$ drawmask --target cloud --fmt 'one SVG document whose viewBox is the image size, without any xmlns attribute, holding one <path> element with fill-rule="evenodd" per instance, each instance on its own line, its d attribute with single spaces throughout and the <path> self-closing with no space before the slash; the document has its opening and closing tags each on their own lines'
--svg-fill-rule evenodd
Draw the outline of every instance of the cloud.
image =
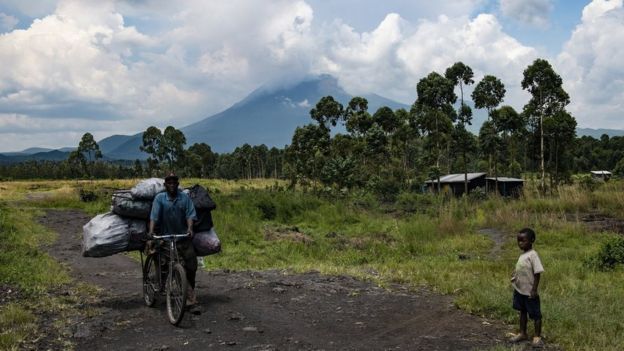
<svg viewBox="0 0 624 351">
<path fill-rule="evenodd" d="M 570 110 L 577 119 L 580 127 L 590 127 L 605 126 L 624 129 L 624 122 L 621 117 L 624 106 L 624 48 L 620 43 L 624 43 L 624 11 L 622 0 L 613 1 L 595 0 L 584 8 L 583 12 L 582 21 L 575 29 L 571 37 L 557 58 L 557 67 L 561 72 L 564 83 L 564 87 L 571 97 Z"/>
<path fill-rule="evenodd" d="M 554 6 L 552 0 L 500 0 L 500 8 L 503 15 L 525 24 L 542 28 L 547 28 L 549 25 L 549 18 Z"/>
<path fill-rule="evenodd" d="M 20 21 L 16 18 L 10 15 L 0 12 L 0 30 L 4 31 L 8 31 L 13 29 L 19 22 Z"/>
<path fill-rule="evenodd" d="M 535 49 L 524 46 L 516 40 L 503 32 L 501 25 L 493 15 L 482 14 L 473 19 L 464 16 L 455 18 L 441 16 L 435 21 L 422 21 L 415 26 L 405 22 L 398 14 L 389 14 L 377 28 L 369 33 L 356 33 L 348 25 L 338 23 L 336 28 L 326 30 L 333 34 L 319 63 L 324 70 L 338 77 L 341 84 L 350 92 L 358 94 L 374 92 L 410 104 L 416 99 L 415 88 L 420 79 L 433 71 L 443 74 L 446 69 L 457 61 L 462 61 L 473 69 L 476 81 L 486 74 L 492 74 L 500 78 L 507 87 L 508 93 L 507 101 L 521 107 L 525 100 L 525 96 L 520 87 L 522 70 L 538 56 Z M 467 90 L 465 97 L 470 96 Z"/>
</svg>

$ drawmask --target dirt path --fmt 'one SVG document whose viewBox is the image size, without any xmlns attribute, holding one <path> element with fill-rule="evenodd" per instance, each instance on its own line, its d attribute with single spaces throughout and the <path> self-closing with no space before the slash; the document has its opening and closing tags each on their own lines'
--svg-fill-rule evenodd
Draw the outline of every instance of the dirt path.
<svg viewBox="0 0 624 351">
<path fill-rule="evenodd" d="M 105 258 L 82 258 L 81 253 L 81 228 L 90 218 L 80 211 L 48 211 L 39 221 L 58 233 L 60 238 L 48 250 L 56 258 L 67 265 L 75 279 L 101 287 L 103 292 L 96 301 L 80 307 L 98 313 L 87 313 L 72 326 L 71 339 L 77 350 L 285 350 L 460 350 L 487 349 L 500 344 L 508 328 L 495 321 L 490 321 L 467 314 L 454 307 L 450 298 L 423 291 L 413 292 L 398 288 L 391 292 L 346 276 L 323 276 L 314 272 L 296 275 L 278 271 L 248 272 L 198 272 L 198 297 L 201 303 L 201 315 L 186 314 L 180 328 L 173 327 L 166 320 L 163 301 L 149 309 L 142 302 L 139 264 L 127 256 L 117 255 Z"/>
</svg>

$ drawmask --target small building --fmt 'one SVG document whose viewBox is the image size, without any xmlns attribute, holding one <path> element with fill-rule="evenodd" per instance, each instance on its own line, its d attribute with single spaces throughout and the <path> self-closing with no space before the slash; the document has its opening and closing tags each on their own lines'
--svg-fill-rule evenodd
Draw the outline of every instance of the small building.
<svg viewBox="0 0 624 351">
<path fill-rule="evenodd" d="M 602 170 L 600 171 L 591 171 L 591 175 L 593 179 L 600 179 L 606 181 L 607 181 L 611 178 L 612 174 L 611 172 Z"/>
<path fill-rule="evenodd" d="M 506 197 L 519 197 L 522 192 L 524 182 L 522 179 L 506 177 L 487 177 L 486 180 L 487 188 L 490 192 L 497 188 L 499 195 Z"/>
<path fill-rule="evenodd" d="M 465 188 L 464 184 L 465 180 L 465 173 L 453 174 L 445 175 L 440 177 L 440 193 L 451 194 L 457 196 L 461 196 L 464 192 Z M 468 187 L 468 192 L 469 192 L 478 187 L 486 188 L 486 173 L 467 173 Z M 438 179 L 426 180 L 425 185 L 428 191 L 436 193 L 438 190 Z"/>
</svg>

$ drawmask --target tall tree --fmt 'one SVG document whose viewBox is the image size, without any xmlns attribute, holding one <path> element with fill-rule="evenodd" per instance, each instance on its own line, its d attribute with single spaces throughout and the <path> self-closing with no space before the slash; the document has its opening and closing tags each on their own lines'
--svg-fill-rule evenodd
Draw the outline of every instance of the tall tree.
<svg viewBox="0 0 624 351">
<path fill-rule="evenodd" d="M 432 72 L 426 77 L 421 79 L 417 85 L 417 99 L 410 112 L 413 118 L 414 123 L 423 134 L 425 138 L 425 142 L 431 146 L 429 156 L 430 161 L 435 162 L 434 170 L 437 175 L 438 183 L 438 193 L 440 190 L 440 162 L 441 148 L 448 142 L 452 128 L 452 122 L 455 120 L 456 116 L 453 106 L 457 98 L 454 92 L 454 85 L 452 81 L 442 76 L 436 72 Z"/>
<path fill-rule="evenodd" d="M 497 77 L 490 75 L 486 75 L 476 86 L 471 96 L 476 108 L 480 109 L 485 108 L 488 112 L 488 120 L 490 119 L 492 111 L 495 108 L 503 101 L 506 91 L 506 90 L 503 84 Z"/>
<path fill-rule="evenodd" d="M 517 160 L 517 142 L 526 132 L 526 121 L 521 114 L 517 113 L 513 107 L 506 105 L 492 111 L 492 121 L 494 124 L 497 131 L 502 134 L 502 144 L 508 151 L 508 155 L 507 159 L 508 163 L 507 168 L 512 175 L 519 175 L 520 172 Z"/>
<path fill-rule="evenodd" d="M 459 147 L 463 146 L 470 147 L 472 138 L 467 132 L 466 134 L 465 124 L 471 125 L 472 116 L 472 112 L 469 106 L 464 103 L 463 85 L 469 85 L 474 83 L 473 77 L 474 75 L 472 69 L 468 66 L 461 62 L 456 62 L 454 65 L 448 68 L 445 73 L 445 77 L 453 82 L 454 86 L 459 86 L 460 90 L 460 106 L 458 110 L 458 122 L 456 127 L 452 136 L 454 138 L 465 138 L 462 140 L 453 140 L 455 147 Z M 467 175 L 468 171 L 467 166 L 467 155 L 469 154 L 469 150 L 463 149 L 458 150 L 462 156 L 464 175 L 464 193 L 468 194 L 468 179 Z"/>
<path fill-rule="evenodd" d="M 551 171 L 555 176 L 550 178 L 557 184 L 569 177 L 569 171 L 571 167 L 571 162 L 572 148 L 567 146 L 576 138 L 576 129 L 577 123 L 573 116 L 565 111 L 561 111 L 544 121 L 544 132 L 549 142 Z"/>
<path fill-rule="evenodd" d="M 344 110 L 343 106 L 331 96 L 326 96 L 322 98 L 310 112 L 312 119 L 316 120 L 322 128 L 329 130 L 330 126 L 336 126 L 339 121 L 343 118 Z"/>
<path fill-rule="evenodd" d="M 524 107 L 525 113 L 532 118 L 537 120 L 539 126 L 541 183 L 542 191 L 545 191 L 544 143 L 544 119 L 552 118 L 556 114 L 562 112 L 569 103 L 569 96 L 562 87 L 562 79 L 554 70 L 548 61 L 541 59 L 536 59 L 533 63 L 526 68 L 523 73 L 523 79 L 521 83 L 523 89 L 528 91 L 532 96 L 530 100 Z"/>
<path fill-rule="evenodd" d="M 94 139 L 92 134 L 87 132 L 82 137 L 77 149 L 72 152 L 69 157 L 70 162 L 81 165 L 83 170 L 87 177 L 91 177 L 93 169 L 93 164 L 97 159 L 101 159 L 103 157 L 100 149 L 98 144 Z"/>
<path fill-rule="evenodd" d="M 182 132 L 171 126 L 166 127 L 164 133 L 154 126 L 149 126 L 142 136 L 142 144 L 139 149 L 149 154 L 148 165 L 151 174 L 154 170 L 159 170 L 162 163 L 166 162 L 169 169 L 172 169 L 180 163 L 184 157 L 184 146 L 186 143 L 186 138 Z"/>
</svg>

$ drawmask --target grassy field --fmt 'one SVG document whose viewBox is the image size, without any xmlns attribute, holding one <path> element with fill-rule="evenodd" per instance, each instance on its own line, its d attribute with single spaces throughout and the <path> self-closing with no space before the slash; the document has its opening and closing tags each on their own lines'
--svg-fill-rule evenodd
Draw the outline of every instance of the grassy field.
<svg viewBox="0 0 624 351">
<path fill-rule="evenodd" d="M 563 187 L 557 194 L 540 197 L 530 184 L 525 188 L 525 198 L 518 200 L 491 198 L 480 201 L 440 198 L 426 195 L 404 194 L 397 204 L 380 204 L 373 197 L 363 194 L 337 199 L 327 199 L 301 191 L 284 191 L 284 184 L 274 181 L 224 181 L 191 179 L 183 181 L 183 186 L 199 183 L 208 188 L 219 206 L 213 214 L 216 229 L 223 243 L 223 253 L 205 258 L 207 269 L 223 268 L 236 270 L 282 268 L 298 271 L 318 270 L 326 274 L 349 274 L 387 286 L 398 282 L 415 288 L 423 286 L 445 294 L 452 294 L 459 307 L 476 314 L 496 318 L 513 325 L 517 324 L 517 315 L 510 307 L 511 291 L 509 277 L 520 252 L 515 243 L 515 233 L 522 227 L 531 226 L 538 232 L 535 248 L 539 253 L 545 268 L 540 289 L 544 319 L 544 334 L 548 342 L 554 342 L 569 350 L 619 350 L 624 343 L 624 310 L 618 307 L 624 295 L 624 271 L 621 265 L 612 270 L 600 271 L 587 264 L 606 244 L 622 235 L 606 231 L 591 231 L 577 219 L 589 213 L 598 213 L 624 220 L 624 182 L 612 181 L 592 191 L 577 185 Z M 132 187 L 137 181 L 4 182 L 0 194 L 2 241 L 0 255 L 0 283 L 18 287 L 32 296 L 67 283 L 67 278 L 59 267 L 37 248 L 35 244 L 53 240 L 53 235 L 32 223 L 40 208 L 80 208 L 92 214 L 106 212 L 110 206 L 109 190 Z M 0 307 L 0 325 L 3 331 L 14 320 L 24 327 L 0 334 L 0 346 L 15 345 L 34 324 L 32 312 L 15 303 Z M 93 191 L 101 200 L 87 203 L 79 201 L 79 189 Z"/>
</svg>

